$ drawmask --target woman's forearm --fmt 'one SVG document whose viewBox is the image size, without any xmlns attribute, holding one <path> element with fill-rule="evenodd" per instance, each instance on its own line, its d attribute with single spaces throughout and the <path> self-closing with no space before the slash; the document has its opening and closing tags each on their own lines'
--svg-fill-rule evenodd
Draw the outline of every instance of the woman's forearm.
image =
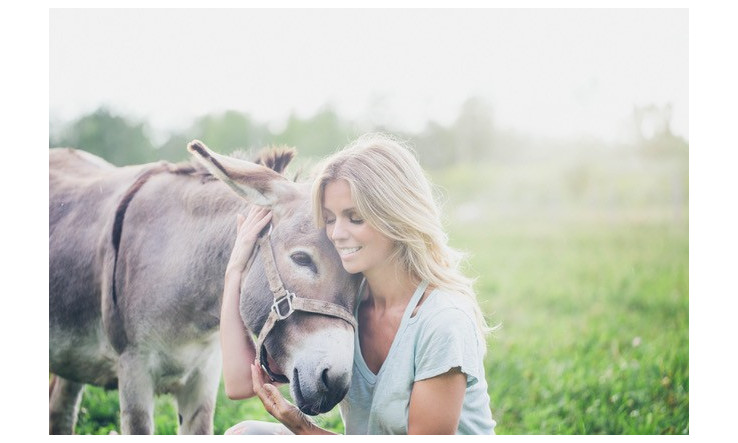
<svg viewBox="0 0 738 443">
<path fill-rule="evenodd" d="M 255 360 L 255 347 L 249 331 L 244 325 L 240 315 L 239 305 L 240 297 L 240 272 L 226 272 L 221 310 L 220 327 L 220 338 L 222 353 L 223 372 L 225 391 L 227 396 L 232 399 L 252 398 L 255 394 L 249 369 L 250 365 Z"/>
</svg>

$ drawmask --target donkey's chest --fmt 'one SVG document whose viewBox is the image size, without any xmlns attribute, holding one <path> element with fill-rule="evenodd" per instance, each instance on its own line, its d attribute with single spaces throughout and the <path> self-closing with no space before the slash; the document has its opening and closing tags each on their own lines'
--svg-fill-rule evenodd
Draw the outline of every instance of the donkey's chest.
<svg viewBox="0 0 738 443">
<path fill-rule="evenodd" d="M 216 333 L 204 340 L 183 344 L 173 347 L 162 346 L 161 348 L 152 350 L 149 360 L 149 369 L 154 379 L 157 393 L 175 393 L 185 386 L 188 382 L 213 366 L 213 362 L 220 359 L 220 349 L 218 343 L 218 334 Z"/>
</svg>

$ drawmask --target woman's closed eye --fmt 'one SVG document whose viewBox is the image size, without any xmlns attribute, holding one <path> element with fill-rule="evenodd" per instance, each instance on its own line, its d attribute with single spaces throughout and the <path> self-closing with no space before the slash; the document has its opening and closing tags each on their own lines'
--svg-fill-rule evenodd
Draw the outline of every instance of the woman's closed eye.
<svg viewBox="0 0 738 443">
<path fill-rule="evenodd" d="M 349 222 L 353 224 L 360 224 L 364 223 L 364 219 L 355 214 L 351 213 L 348 217 Z M 323 221 L 324 221 L 324 224 L 329 225 L 336 223 L 336 219 L 334 218 L 325 217 Z"/>
</svg>

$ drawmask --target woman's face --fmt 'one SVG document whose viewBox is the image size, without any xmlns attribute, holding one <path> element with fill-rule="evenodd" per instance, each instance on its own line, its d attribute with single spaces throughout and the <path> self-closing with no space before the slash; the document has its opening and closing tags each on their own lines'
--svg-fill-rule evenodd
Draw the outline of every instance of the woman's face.
<svg viewBox="0 0 738 443">
<path fill-rule="evenodd" d="M 393 249 L 393 242 L 363 219 L 356 209 L 353 201 L 349 184 L 346 180 L 341 179 L 326 184 L 323 197 L 323 209 L 327 235 L 337 250 L 341 258 L 344 269 L 351 274 L 361 272 L 365 274 L 379 271 L 385 265 Z"/>
</svg>

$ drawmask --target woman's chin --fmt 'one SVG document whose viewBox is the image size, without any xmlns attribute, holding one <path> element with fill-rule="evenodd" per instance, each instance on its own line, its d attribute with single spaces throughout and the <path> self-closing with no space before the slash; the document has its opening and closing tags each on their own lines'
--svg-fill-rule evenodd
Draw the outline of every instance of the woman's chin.
<svg viewBox="0 0 738 443">
<path fill-rule="evenodd" d="M 349 267 L 344 266 L 344 270 L 350 274 L 357 274 L 361 272 L 361 270 L 355 269 L 354 268 L 349 266 Z"/>
<path fill-rule="evenodd" d="M 355 274 L 359 273 L 363 271 L 363 268 L 360 267 L 353 263 L 350 263 L 342 262 L 344 270 L 350 274 Z"/>
</svg>

